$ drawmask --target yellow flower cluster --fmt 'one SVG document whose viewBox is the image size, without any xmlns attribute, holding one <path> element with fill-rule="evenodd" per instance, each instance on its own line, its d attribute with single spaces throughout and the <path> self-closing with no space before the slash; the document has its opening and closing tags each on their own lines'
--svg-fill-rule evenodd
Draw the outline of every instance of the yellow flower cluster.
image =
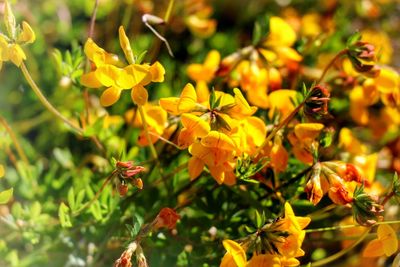
<svg viewBox="0 0 400 267">
<path fill-rule="evenodd" d="M 10 61 L 20 68 L 21 63 L 26 59 L 26 55 L 21 46 L 35 42 L 36 37 L 34 32 L 31 27 L 27 22 L 23 21 L 21 26 L 17 25 L 13 13 L 7 0 L 4 4 L 5 6 L 4 21 L 7 29 L 8 35 L 0 33 L 0 70 L 1 70 L 3 62 Z"/>
<path fill-rule="evenodd" d="M 119 29 L 119 37 L 121 47 L 129 64 L 123 67 L 119 67 L 124 64 L 115 56 L 107 52 L 96 44 L 90 37 L 85 44 L 84 52 L 93 64 L 92 70 L 88 73 L 82 75 L 81 80 L 82 85 L 91 88 L 107 87 L 100 97 L 100 101 L 103 106 L 110 106 L 118 101 L 123 90 L 131 90 L 131 97 L 133 102 L 138 105 L 146 105 L 148 98 L 148 93 L 145 87 L 152 82 L 162 82 L 164 79 L 165 69 L 158 61 L 151 65 L 135 63 L 135 59 L 128 39 L 122 26 Z"/>
<path fill-rule="evenodd" d="M 310 222 L 310 218 L 306 217 L 299 217 L 295 215 L 291 206 L 289 203 L 285 203 L 285 211 L 284 218 L 278 220 L 269 225 L 266 225 L 255 234 L 255 238 L 251 236 L 240 244 L 232 240 L 224 240 L 223 245 L 227 252 L 224 256 L 221 261 L 220 267 L 256 267 L 271 266 L 276 267 L 293 266 L 297 266 L 301 263 L 296 258 L 304 255 L 304 252 L 301 248 L 305 235 L 305 231 L 303 230 Z M 251 259 L 247 260 L 246 250 L 251 247 L 253 249 L 269 243 L 278 250 L 274 253 L 266 252 L 269 248 L 264 248 L 260 251 L 254 250 Z M 268 231 L 268 229 L 273 229 L 273 233 L 281 232 L 285 234 L 278 237 L 266 234 L 265 240 L 261 240 L 260 244 L 256 245 L 259 238 L 263 233 Z"/>
<path fill-rule="evenodd" d="M 214 179 L 220 184 L 224 183 L 228 185 L 233 185 L 236 181 L 234 171 L 237 158 L 246 155 L 252 156 L 256 154 L 257 148 L 264 140 L 266 133 L 266 126 L 262 120 L 252 115 L 256 112 L 257 108 L 249 105 L 239 89 L 233 89 L 234 96 L 221 92 L 214 92 L 208 96 L 207 101 L 200 101 L 195 89 L 191 84 L 187 84 L 179 97 L 170 97 L 160 99 L 160 106 L 173 116 L 178 116 L 183 126 L 179 134 L 177 142 L 179 147 L 184 148 L 188 148 L 192 157 L 189 162 L 188 168 L 191 179 L 196 179 L 200 174 L 206 165 Z"/>
</svg>

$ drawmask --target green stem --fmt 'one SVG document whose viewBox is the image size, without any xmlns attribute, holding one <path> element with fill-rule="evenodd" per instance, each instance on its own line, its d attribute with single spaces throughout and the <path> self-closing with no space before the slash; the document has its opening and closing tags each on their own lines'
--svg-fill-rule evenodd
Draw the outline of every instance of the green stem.
<svg viewBox="0 0 400 267">
<path fill-rule="evenodd" d="M 153 144 L 149 133 L 148 126 L 146 120 L 145 114 L 142 106 L 140 105 L 138 105 L 138 109 L 140 114 L 143 126 L 144 132 L 145 132 L 145 136 L 149 144 L 150 148 L 153 158 L 154 159 L 158 159 L 157 151 L 156 150 Z"/>
<path fill-rule="evenodd" d="M 361 225 L 354 224 L 354 225 L 341 225 L 329 227 L 320 228 L 312 229 L 306 229 L 305 232 L 308 233 L 319 232 L 328 231 L 345 229 L 357 227 L 365 227 Z M 373 225 L 391 224 L 400 224 L 400 220 L 396 220 L 392 221 L 388 221 L 378 222 Z"/>
<path fill-rule="evenodd" d="M 0 117 L 0 124 L 2 124 L 9 135 L 11 139 L 14 144 L 16 150 L 20 158 L 27 164 L 29 164 L 29 163 L 28 159 L 21 146 L 15 134 L 11 128 L 8 124 L 6 120 L 1 116 Z"/>
<path fill-rule="evenodd" d="M 312 267 L 323 266 L 327 266 L 326 264 L 336 260 L 338 259 L 350 251 L 365 239 L 365 238 L 368 234 L 370 232 L 371 228 L 367 229 L 366 229 L 364 233 L 353 243 L 348 247 L 328 257 L 318 261 L 311 263 L 311 265 Z"/>
<path fill-rule="evenodd" d="M 83 130 L 79 127 L 75 125 L 60 113 L 47 99 L 43 94 L 39 87 L 36 84 L 25 65 L 23 61 L 20 67 L 23 74 L 26 80 L 42 104 L 55 116 L 61 120 L 82 136 L 83 134 Z"/>
<path fill-rule="evenodd" d="M 73 213 L 73 216 L 78 216 L 80 213 L 82 211 L 89 207 L 98 199 L 100 195 L 103 191 L 108 183 L 109 183 L 116 173 L 118 171 L 114 170 L 106 179 L 99 190 L 97 192 L 93 198 L 88 202 L 82 206 L 82 207 Z"/>
<path fill-rule="evenodd" d="M 300 110 L 304 105 L 305 103 L 305 101 L 303 101 L 282 121 L 278 124 L 266 138 L 259 148 L 258 146 L 257 152 L 256 150 L 256 155 L 258 155 L 267 144 L 268 146 L 268 144 L 280 129 L 287 125 Z"/>
<path fill-rule="evenodd" d="M 324 70 L 322 74 L 316 83 L 317 84 L 321 83 L 323 79 L 327 73 L 328 71 L 341 56 L 347 53 L 347 51 L 349 50 L 345 49 L 341 51 L 327 64 L 327 65 Z"/>
</svg>

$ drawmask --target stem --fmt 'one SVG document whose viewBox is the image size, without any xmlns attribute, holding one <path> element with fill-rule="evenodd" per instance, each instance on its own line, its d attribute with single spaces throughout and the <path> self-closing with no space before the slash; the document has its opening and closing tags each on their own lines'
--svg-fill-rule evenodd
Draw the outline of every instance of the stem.
<svg viewBox="0 0 400 267">
<path fill-rule="evenodd" d="M 80 212 L 91 206 L 94 202 L 95 201 L 99 198 L 100 194 L 102 193 L 106 186 L 111 180 L 114 176 L 117 171 L 115 169 L 106 179 L 99 190 L 98 190 L 96 194 L 90 201 L 85 204 L 79 209 L 73 213 L 73 216 L 76 216 L 80 214 Z"/>
<path fill-rule="evenodd" d="M 83 130 L 79 127 L 75 125 L 60 113 L 47 99 L 43 94 L 39 87 L 36 84 L 25 65 L 23 61 L 20 67 L 23 74 L 26 80 L 42 104 L 55 116 L 61 120 L 82 136 L 83 134 Z"/>
<path fill-rule="evenodd" d="M 158 53 L 159 52 L 162 40 L 159 38 L 157 38 L 153 49 L 150 57 L 151 58 L 150 62 L 153 63 L 157 57 Z M 170 18 L 172 14 L 173 7 L 175 3 L 175 0 L 169 0 L 169 2 L 166 13 L 165 12 L 164 18 L 165 24 L 168 24 Z M 164 34 L 165 30 L 162 30 L 161 33 L 162 37 Z"/>
<path fill-rule="evenodd" d="M 396 194 L 392 191 L 387 195 L 386 195 L 381 204 L 382 206 L 386 206 L 384 205 Z"/>
<path fill-rule="evenodd" d="M 305 101 L 303 101 L 282 121 L 274 128 L 261 145 L 257 150 L 255 155 L 257 156 L 261 151 L 269 142 L 276 134 L 281 128 L 287 125 L 305 104 Z"/>
<path fill-rule="evenodd" d="M 152 155 L 154 159 L 158 159 L 157 151 L 156 150 L 153 144 L 149 133 L 148 126 L 146 120 L 145 114 L 142 106 L 140 105 L 138 105 L 138 109 L 140 114 L 143 126 L 145 134 L 145 136 L 149 144 Z"/>
<path fill-rule="evenodd" d="M 356 224 L 352 225 L 341 225 L 329 227 L 312 229 L 306 229 L 305 232 L 308 233 L 319 232 L 336 230 L 352 228 L 357 227 L 364 227 L 364 226 Z M 389 221 L 377 222 L 373 225 L 391 224 L 400 224 L 400 220 L 393 220 L 395 221 Z"/>
<path fill-rule="evenodd" d="M 321 83 L 321 82 L 327 73 L 328 71 L 341 56 L 347 53 L 348 49 L 344 49 L 338 53 L 327 65 L 324 70 L 322 74 L 316 83 L 317 84 Z"/>
<path fill-rule="evenodd" d="M 2 124 L 9 135 L 13 143 L 20 158 L 28 165 L 29 165 L 29 163 L 28 159 L 21 146 L 15 134 L 11 128 L 8 124 L 6 120 L 1 115 L 0 117 L 0 123 Z"/>
<path fill-rule="evenodd" d="M 369 228 L 365 230 L 365 231 L 357 240 L 348 247 L 326 258 L 312 263 L 311 264 L 312 267 L 322 266 L 326 266 L 326 264 L 336 260 L 338 259 L 350 251 L 365 239 L 365 238 L 368 234 L 370 232 L 371 228 Z"/>
<path fill-rule="evenodd" d="M 99 3 L 99 0 L 95 0 L 93 11 L 91 17 L 89 30 L 88 37 L 91 38 L 92 38 L 94 31 L 96 16 Z"/>
</svg>

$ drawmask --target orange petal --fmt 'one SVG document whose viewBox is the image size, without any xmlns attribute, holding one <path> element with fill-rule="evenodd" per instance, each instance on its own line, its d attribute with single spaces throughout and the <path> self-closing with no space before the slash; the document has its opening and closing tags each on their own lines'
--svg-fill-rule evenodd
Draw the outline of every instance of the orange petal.
<svg viewBox="0 0 400 267">
<path fill-rule="evenodd" d="M 110 106 L 117 102 L 119 99 L 121 94 L 121 90 L 117 88 L 113 87 L 110 87 L 103 92 L 100 98 L 100 102 L 102 106 L 106 106 L 104 107 Z"/>
<path fill-rule="evenodd" d="M 138 85 L 131 89 L 131 98 L 134 103 L 138 105 L 145 105 L 147 102 L 148 98 L 148 94 L 147 89 L 140 85 Z"/>
</svg>

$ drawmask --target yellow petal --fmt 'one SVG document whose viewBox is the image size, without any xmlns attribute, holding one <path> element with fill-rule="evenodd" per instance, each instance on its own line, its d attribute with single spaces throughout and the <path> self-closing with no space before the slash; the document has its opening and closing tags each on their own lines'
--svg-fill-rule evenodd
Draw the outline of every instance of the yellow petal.
<svg viewBox="0 0 400 267">
<path fill-rule="evenodd" d="M 279 256 L 270 254 L 260 254 L 256 255 L 255 253 L 246 266 L 249 267 L 268 267 L 280 267 L 285 266 L 287 265 L 282 265 Z"/>
<path fill-rule="evenodd" d="M 395 71 L 391 69 L 387 68 L 382 68 L 378 77 L 374 78 L 379 91 L 383 93 L 389 93 L 395 91 L 393 90 L 398 90 L 399 84 L 399 74 Z"/>
<path fill-rule="evenodd" d="M 196 84 L 196 88 L 197 102 L 200 103 L 204 103 L 208 101 L 210 94 L 207 83 L 204 81 L 198 81 Z"/>
<path fill-rule="evenodd" d="M 289 47 L 293 45 L 296 40 L 296 34 L 293 28 L 285 21 L 282 18 L 274 16 L 270 18 L 269 26 L 270 24 L 270 30 L 266 43 L 270 46 L 287 46 Z"/>
<path fill-rule="evenodd" d="M 197 97 L 196 92 L 192 84 L 188 83 L 184 88 L 180 96 L 180 99 L 178 105 L 178 111 L 183 112 L 188 112 L 192 110 L 196 105 L 197 101 Z"/>
<path fill-rule="evenodd" d="M 394 254 L 398 249 L 398 241 L 396 232 L 393 229 L 390 225 L 384 224 L 380 224 L 382 225 L 379 225 L 377 230 L 378 238 L 382 243 L 384 252 L 388 257 Z"/>
<path fill-rule="evenodd" d="M 103 92 L 100 98 L 100 101 L 101 105 L 106 107 L 112 105 L 118 101 L 120 97 L 121 91 L 120 89 L 114 87 L 110 87 Z"/>
<path fill-rule="evenodd" d="M 112 65 L 106 64 L 108 65 L 103 65 L 99 67 L 95 70 L 95 76 L 100 83 L 104 86 L 107 87 L 115 86 L 115 82 L 119 77 L 120 73 L 121 75 L 122 70 Z"/>
<path fill-rule="evenodd" d="M 103 86 L 97 78 L 94 71 L 92 72 L 86 73 L 81 76 L 81 80 L 80 81 L 83 86 L 90 88 L 98 88 Z"/>
<path fill-rule="evenodd" d="M 200 118 L 196 116 L 191 114 L 186 113 L 181 116 L 181 121 L 184 127 L 191 130 L 196 137 L 203 137 L 207 135 L 210 131 L 210 126 L 207 122 Z"/>
<path fill-rule="evenodd" d="M 384 253 L 383 245 L 382 241 L 378 240 L 379 239 L 374 239 L 369 242 L 365 248 L 362 255 L 364 257 L 379 257 L 385 254 Z"/>
<path fill-rule="evenodd" d="M 86 55 L 89 59 L 90 60 L 95 63 L 96 66 L 98 66 L 105 63 L 106 51 L 100 47 L 90 38 L 86 41 L 84 48 L 84 51 Z"/>
<path fill-rule="evenodd" d="M 161 98 L 159 101 L 160 106 L 169 113 L 173 115 L 179 115 L 180 113 L 178 110 L 178 104 L 180 100 L 179 98 L 175 97 L 168 97 L 166 98 Z"/>
<path fill-rule="evenodd" d="M 229 115 L 234 118 L 241 119 L 253 115 L 257 110 L 257 108 L 253 106 L 251 107 L 246 100 L 241 92 L 238 88 L 234 88 L 233 91 L 234 91 L 235 99 L 235 106 L 230 110 Z"/>
<path fill-rule="evenodd" d="M 9 59 L 18 67 L 21 65 L 22 61 L 26 59 L 26 56 L 24 52 L 21 47 L 17 44 L 12 44 L 14 45 L 11 45 L 8 52 L 9 52 Z"/>
<path fill-rule="evenodd" d="M 203 65 L 199 64 L 190 64 L 188 67 L 187 71 L 188 75 L 191 79 L 195 81 L 204 80 L 204 76 L 205 77 Z"/>
<path fill-rule="evenodd" d="M 138 85 L 131 89 L 131 98 L 134 103 L 138 105 L 145 105 L 147 102 L 148 98 L 148 94 L 147 89 L 140 85 Z"/>
<path fill-rule="evenodd" d="M 246 266 L 247 259 L 246 258 L 246 254 L 242 247 L 236 242 L 232 240 L 224 240 L 223 243 L 224 248 L 225 248 L 230 255 L 232 255 L 233 258 L 238 267 L 242 267 Z"/>
<path fill-rule="evenodd" d="M 293 90 L 292 90 L 283 89 L 274 91 L 269 95 L 269 99 L 270 109 L 268 114 L 271 119 L 275 111 L 277 111 L 281 113 L 281 120 L 282 120 L 288 116 L 294 109 L 295 108 L 291 100 L 296 98 L 297 92 Z"/>
<path fill-rule="evenodd" d="M 225 134 L 217 131 L 210 131 L 207 136 L 203 137 L 201 141 L 201 144 L 206 147 L 212 147 L 227 150 L 235 150 L 235 145 L 231 138 Z"/>
<path fill-rule="evenodd" d="M 204 65 L 205 67 L 215 71 L 219 66 L 220 60 L 220 55 L 218 51 L 216 50 L 211 50 L 207 55 L 206 60 L 205 58 Z"/>
<path fill-rule="evenodd" d="M 151 82 L 152 76 L 150 72 L 149 67 L 147 67 L 143 65 L 135 64 L 131 64 L 124 68 L 124 71 L 130 78 L 129 82 L 132 83 L 126 88 L 133 87 L 139 84 L 143 86 L 144 86 Z"/>
<path fill-rule="evenodd" d="M 324 125 L 319 123 L 301 123 L 296 125 L 294 131 L 296 135 L 300 140 L 301 141 L 304 139 L 314 139 L 318 136 L 320 132 L 324 127 Z"/>
<path fill-rule="evenodd" d="M 161 63 L 160 64 L 157 60 L 155 63 L 151 65 L 149 70 L 151 74 L 152 78 L 152 82 L 163 82 L 164 80 L 165 70 Z"/>
<path fill-rule="evenodd" d="M 292 61 L 299 62 L 302 60 L 302 56 L 295 50 L 293 48 L 287 47 L 276 47 L 275 50 L 279 57 L 280 58 L 283 60 L 288 61 Z"/>
<path fill-rule="evenodd" d="M 35 41 L 36 37 L 34 32 L 30 26 L 27 22 L 23 21 L 22 24 L 22 31 L 19 36 L 18 38 L 18 42 L 28 43 L 32 43 Z"/>
<path fill-rule="evenodd" d="M 120 26 L 119 29 L 119 39 L 120 45 L 123 51 L 128 62 L 132 64 L 134 62 L 134 58 L 130 43 L 130 42 L 124 30 L 123 26 Z"/>
<path fill-rule="evenodd" d="M 196 179 L 200 175 L 203 170 L 204 166 L 204 162 L 198 158 L 196 157 L 191 157 L 188 163 L 188 169 L 191 182 L 192 181 Z"/>
</svg>

